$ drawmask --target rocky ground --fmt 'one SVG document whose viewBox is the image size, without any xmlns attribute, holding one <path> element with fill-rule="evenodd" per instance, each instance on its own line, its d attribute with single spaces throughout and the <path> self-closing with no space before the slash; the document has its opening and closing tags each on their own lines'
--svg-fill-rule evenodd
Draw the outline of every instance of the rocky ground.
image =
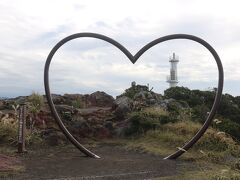
<svg viewBox="0 0 240 180">
<path fill-rule="evenodd" d="M 137 85 L 133 85 L 122 94 L 115 99 L 111 96 L 103 92 L 98 91 L 91 94 L 76 94 L 52 95 L 55 106 L 64 123 L 68 129 L 77 139 L 93 137 L 100 138 L 121 137 L 125 135 L 125 131 L 130 125 L 127 115 L 134 111 L 139 111 L 147 107 L 154 107 L 163 109 L 167 109 L 169 104 L 173 103 L 178 108 L 182 108 L 182 105 L 172 99 L 163 99 L 161 95 L 149 90 L 148 86 Z M 37 129 L 41 133 L 41 137 L 47 141 L 51 145 L 55 145 L 62 144 L 66 139 L 62 136 L 56 123 L 52 116 L 45 97 L 44 98 L 44 102 L 42 106 L 32 108 L 30 104 L 27 115 L 27 129 L 32 130 Z M 0 100 L 0 122 L 7 123 L 16 123 L 17 112 L 16 109 L 21 102 L 27 102 L 27 104 L 31 103 L 29 97 L 22 96 L 12 99 Z"/>
<path fill-rule="evenodd" d="M 196 133 L 194 127 L 198 130 L 202 125 L 196 122 L 205 119 L 209 109 L 196 107 L 190 108 L 189 103 L 197 103 L 196 99 L 201 101 L 210 99 L 208 94 L 202 98 L 202 94 L 191 99 L 195 101 L 177 100 L 171 99 L 172 94 L 163 96 L 154 92 L 147 86 L 132 84 L 132 87 L 126 89 L 124 93 L 114 98 L 104 92 L 97 91 L 91 94 L 74 94 L 52 95 L 55 106 L 58 112 L 67 128 L 79 142 L 83 143 L 93 140 L 101 142 L 106 139 L 113 141 L 119 139 L 129 141 L 134 140 L 135 143 L 127 147 L 136 150 L 140 149 L 146 153 L 142 153 L 133 151 L 127 151 L 124 145 L 115 144 L 115 146 L 107 144 L 101 144 L 94 148 L 89 148 L 102 157 L 101 159 L 92 159 L 84 157 L 80 152 L 70 145 L 63 134 L 59 129 L 55 121 L 52 116 L 45 97 L 34 93 L 29 97 L 24 96 L 11 99 L 0 99 L 0 180 L 1 179 L 151 179 L 156 178 L 179 179 L 182 170 L 186 172 L 183 179 L 196 179 L 196 177 L 205 177 L 206 171 L 198 169 L 199 163 L 191 161 L 196 159 L 195 154 L 200 160 L 203 156 L 207 162 L 215 163 L 206 166 L 208 175 L 205 179 L 212 177 L 229 177 L 234 178 L 240 177 L 239 172 L 239 164 L 235 157 L 239 157 L 239 147 L 234 140 L 217 129 L 211 130 L 212 134 L 205 134 L 206 139 L 202 138 L 203 142 L 198 145 L 198 149 L 193 156 L 186 153 L 190 160 L 186 162 L 181 160 L 173 161 L 164 161 L 160 155 L 166 154 L 170 151 L 169 147 L 173 148 L 177 148 L 186 142 L 186 135 L 191 137 Z M 26 139 L 28 154 L 21 156 L 13 157 L 17 154 L 4 150 L 10 147 L 16 150 L 18 122 L 17 113 L 18 105 L 22 102 L 27 102 Z M 232 157 L 234 161 L 222 163 L 225 157 Z M 190 90 L 183 89 L 179 95 L 182 96 L 188 94 Z M 216 128 L 218 123 L 223 121 L 216 119 L 214 126 Z M 160 156 L 154 156 L 147 153 L 158 154 Z M 10 154 L 9 157 L 1 154 Z M 225 136 L 219 137 L 220 133 Z M 240 132 L 235 128 L 236 132 Z M 141 137 L 140 139 L 134 138 Z M 236 125 L 230 127 L 236 127 Z"/>
</svg>

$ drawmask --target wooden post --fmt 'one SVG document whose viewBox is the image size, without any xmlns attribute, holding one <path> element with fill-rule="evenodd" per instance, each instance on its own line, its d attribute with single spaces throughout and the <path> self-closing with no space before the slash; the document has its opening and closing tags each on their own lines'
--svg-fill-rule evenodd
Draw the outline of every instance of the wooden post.
<svg viewBox="0 0 240 180">
<path fill-rule="evenodd" d="M 18 153 L 22 153 L 26 152 L 25 143 L 25 138 L 26 122 L 26 104 L 20 104 L 18 118 L 19 122 L 18 131 Z"/>
</svg>

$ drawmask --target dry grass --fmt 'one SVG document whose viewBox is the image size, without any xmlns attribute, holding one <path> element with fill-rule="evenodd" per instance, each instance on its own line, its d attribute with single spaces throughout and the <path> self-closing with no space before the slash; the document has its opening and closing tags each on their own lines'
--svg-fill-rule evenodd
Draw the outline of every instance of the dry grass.
<svg viewBox="0 0 240 180">
<path fill-rule="evenodd" d="M 170 113 L 162 108 L 156 107 L 147 107 L 149 108 L 145 108 L 141 111 L 144 113 L 148 115 L 155 116 L 153 117 L 158 117 L 162 115 L 168 116 L 169 114 Z"/>
<path fill-rule="evenodd" d="M 14 146 L 17 144 L 18 132 L 18 124 L 16 123 L 8 123 L 0 122 L 0 144 L 2 144 L 2 146 Z M 25 132 L 25 140 L 27 145 L 38 145 L 43 144 L 43 140 L 40 136 L 40 132 L 32 132 L 28 129 L 26 129 Z"/>
<path fill-rule="evenodd" d="M 194 162 L 200 167 L 195 171 L 189 171 L 183 169 L 183 173 L 178 176 L 162 178 L 157 178 L 160 179 L 168 180 L 173 179 L 192 179 L 196 180 L 209 179 L 215 179 L 220 180 L 231 179 L 235 180 L 240 179 L 240 145 L 235 142 L 230 136 L 224 133 L 219 132 L 212 128 L 209 128 L 200 141 L 195 144 L 193 148 L 188 151 L 181 156 L 181 159 Z M 166 156 L 173 152 L 177 150 L 177 147 L 181 147 L 200 129 L 201 125 L 197 123 L 189 121 L 182 121 L 182 122 L 163 124 L 160 129 L 153 131 L 148 131 L 145 135 L 130 141 L 126 144 L 127 148 L 158 155 Z"/>
<path fill-rule="evenodd" d="M 148 131 L 145 135 L 140 137 L 135 140 L 128 143 L 128 148 L 138 149 L 142 151 L 149 152 L 155 154 L 160 154 L 166 156 L 171 152 L 174 152 L 178 147 L 182 147 L 185 143 L 193 137 L 200 128 L 201 124 L 189 121 L 180 122 L 174 123 L 169 123 L 161 126 L 161 128 L 157 130 L 153 131 Z M 182 156 L 186 159 L 202 159 L 214 162 L 221 161 L 228 156 L 232 156 L 236 157 L 240 156 L 240 146 L 229 136 L 224 133 L 219 132 L 211 128 L 209 128 L 202 138 L 195 144 L 195 146 Z"/>
<path fill-rule="evenodd" d="M 5 143 L 12 144 L 16 142 L 17 138 L 17 133 L 18 135 L 17 130 L 18 128 L 16 123 L 4 123 L 2 120 L 0 123 L 0 143 Z"/>
<path fill-rule="evenodd" d="M 240 180 L 240 173 L 233 170 L 228 167 L 222 166 L 218 166 L 212 165 L 210 169 L 208 170 L 189 171 L 182 171 L 184 172 L 180 175 L 176 176 L 163 177 L 155 178 L 153 180 L 192 180 Z"/>
</svg>

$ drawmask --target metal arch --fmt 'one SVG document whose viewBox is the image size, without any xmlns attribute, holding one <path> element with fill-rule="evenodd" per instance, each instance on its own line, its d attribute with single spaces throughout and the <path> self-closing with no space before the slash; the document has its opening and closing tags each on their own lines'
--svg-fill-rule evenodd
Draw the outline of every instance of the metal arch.
<svg viewBox="0 0 240 180">
<path fill-rule="evenodd" d="M 181 149 L 163 159 L 175 159 L 181 155 L 187 150 L 193 146 L 201 137 L 205 132 L 209 126 L 220 104 L 222 94 L 224 77 L 223 69 L 221 61 L 217 53 L 212 46 L 202 39 L 198 37 L 192 35 L 184 34 L 175 34 L 162 37 L 154 40 L 146 45 L 141 49 L 133 56 L 126 48 L 116 41 L 106 36 L 100 34 L 92 33 L 78 33 L 69 36 L 63 39 L 55 45 L 49 54 L 46 61 L 44 71 L 44 81 L 46 96 L 52 113 L 60 128 L 68 139 L 70 140 L 72 144 L 76 146 L 81 152 L 90 157 L 97 158 L 101 158 L 87 149 L 77 141 L 67 129 L 63 123 L 55 108 L 52 98 L 50 90 L 49 81 L 49 69 L 51 61 L 54 55 L 59 48 L 67 42 L 74 39 L 79 38 L 86 37 L 100 39 L 109 43 L 116 47 L 126 55 L 133 64 L 137 61 L 142 54 L 152 47 L 158 44 L 169 40 L 180 39 L 186 39 L 194 41 L 199 43 L 209 50 L 213 56 L 217 64 L 219 77 L 218 82 L 218 86 L 214 102 L 210 112 L 204 124 L 191 140 L 184 145 Z"/>
</svg>

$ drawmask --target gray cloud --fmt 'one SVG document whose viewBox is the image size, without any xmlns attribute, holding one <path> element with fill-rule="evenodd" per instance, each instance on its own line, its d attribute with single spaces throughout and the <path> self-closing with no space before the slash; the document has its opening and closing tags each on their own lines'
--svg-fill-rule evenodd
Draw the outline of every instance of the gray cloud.
<svg viewBox="0 0 240 180">
<path fill-rule="evenodd" d="M 100 2 L 80 2 L 73 0 L 69 2 L 59 2 L 59 6 L 55 7 L 55 2 L 43 1 L 36 3 L 25 1 L 20 5 L 17 1 L 12 3 L 4 0 L 0 2 L 0 39 L 0 79 L 1 83 L 0 96 L 10 96 L 27 95 L 34 90 L 44 94 L 43 81 L 43 69 L 46 58 L 51 49 L 59 40 L 73 33 L 90 31 L 103 34 L 113 38 L 121 43 L 134 54 L 147 43 L 161 36 L 173 33 L 188 33 L 196 35 L 208 41 L 215 47 L 223 61 L 226 76 L 225 91 L 238 96 L 240 74 L 238 68 L 240 64 L 238 54 L 240 45 L 239 24 L 240 16 L 233 13 L 236 5 L 231 5 L 232 10 L 219 14 L 225 4 L 219 3 L 219 7 L 215 9 L 216 13 L 212 12 L 212 4 L 203 9 L 202 1 L 185 1 L 185 4 L 175 1 L 160 3 L 158 1 L 150 3 L 139 2 L 139 7 L 133 10 L 135 2 L 129 2 L 129 6 L 122 9 L 124 2 L 107 2 L 112 8 L 107 9 Z M 138 62 L 134 65 L 119 51 L 107 43 L 97 40 L 86 38 L 72 41 L 62 47 L 54 57 L 50 72 L 53 91 L 57 93 L 90 93 L 96 90 L 103 90 L 114 95 L 121 93 L 134 79 L 137 83 L 150 84 L 157 92 L 161 92 L 169 86 L 165 81 L 169 71 L 168 57 L 175 51 L 180 57 L 179 72 L 180 85 L 203 90 L 217 85 L 217 72 L 214 60 L 207 50 L 196 43 L 185 40 L 167 42 L 152 48 L 141 57 Z M 161 5 L 163 11 L 157 11 Z M 196 10 L 201 9 L 202 13 Z"/>
</svg>

